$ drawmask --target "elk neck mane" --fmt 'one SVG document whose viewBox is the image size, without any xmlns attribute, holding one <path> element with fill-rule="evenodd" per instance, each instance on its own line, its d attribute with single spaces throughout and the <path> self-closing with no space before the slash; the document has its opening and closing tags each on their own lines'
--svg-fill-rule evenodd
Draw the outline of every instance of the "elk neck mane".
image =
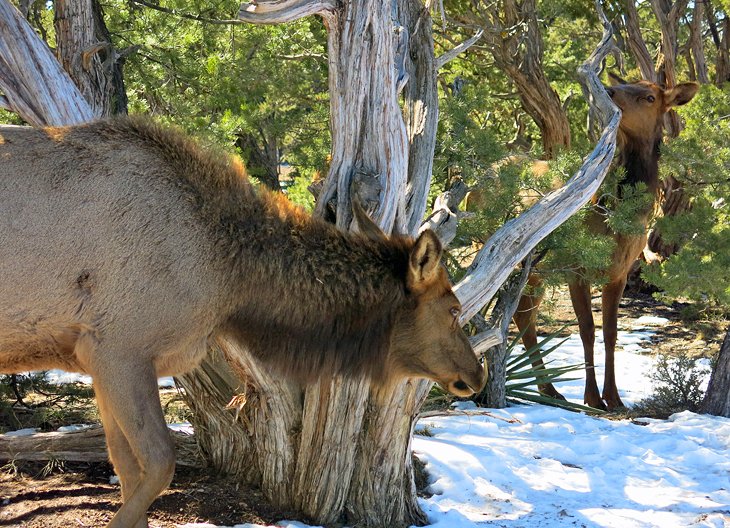
<svg viewBox="0 0 730 528">
<path fill-rule="evenodd" d="M 228 315 L 220 330 L 269 365 L 302 381 L 310 381 L 326 373 L 358 374 L 381 380 L 385 378 L 392 330 L 401 309 L 416 302 L 406 291 L 405 282 L 412 239 L 398 236 L 376 239 L 341 232 L 334 225 L 313 217 L 281 195 L 250 184 L 240 161 L 217 149 L 204 149 L 184 134 L 139 118 L 124 118 L 104 122 L 100 135 L 139 138 L 139 148 L 155 149 L 166 163 L 165 178 L 175 178 L 174 187 L 186 194 L 209 229 L 217 267 L 227 273 Z"/>
<path fill-rule="evenodd" d="M 645 184 L 649 192 L 656 195 L 659 185 L 659 162 L 662 139 L 662 130 L 660 126 L 652 138 L 638 139 L 623 133 L 619 132 L 619 149 L 618 164 L 624 168 L 625 172 L 620 184 L 634 186 L 639 183 Z"/>
</svg>

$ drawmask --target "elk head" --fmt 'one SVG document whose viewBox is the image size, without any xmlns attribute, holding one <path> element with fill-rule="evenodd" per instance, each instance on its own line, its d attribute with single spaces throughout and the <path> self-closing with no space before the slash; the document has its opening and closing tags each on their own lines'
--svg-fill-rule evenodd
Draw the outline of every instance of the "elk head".
<svg viewBox="0 0 730 528">
<path fill-rule="evenodd" d="M 460 324 L 461 306 L 451 287 L 445 268 L 441 265 L 442 245 L 433 231 L 427 229 L 418 237 L 410 251 L 405 282 L 407 297 L 405 304 L 397 314 L 388 357 L 387 375 L 393 380 L 401 378 L 419 377 L 433 380 L 457 396 L 469 396 L 482 389 L 486 380 L 486 373 Z M 354 200 L 353 209 L 361 232 L 372 238 L 385 236 L 377 225 L 373 223 L 361 207 Z"/>
<path fill-rule="evenodd" d="M 620 134 L 624 136 L 621 143 L 649 143 L 659 138 L 661 133 L 663 116 L 673 107 L 686 104 L 694 97 L 700 85 L 692 82 L 679 84 L 669 89 L 665 89 L 655 83 L 645 80 L 629 83 L 614 74 L 609 73 L 610 87 L 606 88 L 607 92 L 613 101 L 622 111 L 622 116 L 619 128 Z"/>
</svg>

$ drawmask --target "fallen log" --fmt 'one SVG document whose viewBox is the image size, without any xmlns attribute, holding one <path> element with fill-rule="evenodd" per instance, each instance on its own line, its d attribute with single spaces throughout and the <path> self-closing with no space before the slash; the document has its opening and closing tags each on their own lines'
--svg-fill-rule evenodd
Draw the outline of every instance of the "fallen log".
<svg viewBox="0 0 730 528">
<path fill-rule="evenodd" d="M 0 460 L 11 461 L 40 461 L 59 460 L 73 462 L 103 462 L 108 461 L 108 456 L 104 431 L 102 425 L 96 425 L 75 431 L 63 432 L 34 433 L 20 436 L 0 435 Z M 206 467 L 205 459 L 199 448 L 194 435 L 171 430 L 170 433 L 175 441 L 177 465 L 199 467 Z"/>
</svg>

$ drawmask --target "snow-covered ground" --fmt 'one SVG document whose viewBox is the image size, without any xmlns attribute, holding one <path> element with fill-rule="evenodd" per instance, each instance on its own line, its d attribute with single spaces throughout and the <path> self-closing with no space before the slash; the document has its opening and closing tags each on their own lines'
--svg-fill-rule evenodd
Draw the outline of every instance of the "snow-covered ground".
<svg viewBox="0 0 730 528">
<path fill-rule="evenodd" d="M 434 528 L 471 528 L 483 526 L 519 528 L 587 527 L 616 528 L 730 527 L 730 420 L 684 412 L 663 420 L 612 421 L 544 406 L 519 405 L 486 413 L 461 403 L 457 415 L 424 418 L 419 422 L 412 449 L 425 464 L 430 477 L 430 498 L 419 500 Z M 653 334 L 651 327 L 665 323 L 661 318 L 640 318 L 631 331 L 619 333 L 619 349 L 616 355 L 618 384 L 623 402 L 630 406 L 654 392 L 649 375 L 656 359 L 646 349 Z M 582 362 L 580 338 L 573 336 L 550 356 L 560 365 Z M 582 404 L 583 380 L 559 384 L 559 389 L 569 399 Z M 598 333 L 596 345 L 597 379 L 602 380 L 602 337 Z M 284 521 L 276 525 L 282 528 L 310 528 L 298 522 Z M 207 524 L 187 524 L 185 528 L 213 527 Z M 259 525 L 243 524 L 236 528 L 255 528 Z"/>
<path fill-rule="evenodd" d="M 430 477 L 429 498 L 420 501 L 434 528 L 508 527 L 512 528 L 595 527 L 617 528 L 730 527 L 730 420 L 687 413 L 676 414 L 668 420 L 611 421 L 549 407 L 521 405 L 484 414 L 462 403 L 462 415 L 423 418 L 419 423 L 412 449 L 425 464 Z M 651 327 L 666 322 L 660 318 L 640 318 L 630 332 L 620 332 L 616 361 L 618 382 L 623 402 L 629 406 L 650 395 L 653 391 L 649 375 L 655 360 L 646 349 L 653 334 Z M 582 362 L 580 338 L 573 336 L 550 356 L 560 365 Z M 567 398 L 582 404 L 583 380 L 564 383 L 558 387 Z M 602 337 L 598 333 L 596 347 L 598 379 L 602 379 Z M 308 528 L 304 524 L 285 521 L 276 525 L 285 528 Z M 184 528 L 213 526 L 192 523 Z M 236 528 L 258 528 L 247 523 Z"/>
</svg>

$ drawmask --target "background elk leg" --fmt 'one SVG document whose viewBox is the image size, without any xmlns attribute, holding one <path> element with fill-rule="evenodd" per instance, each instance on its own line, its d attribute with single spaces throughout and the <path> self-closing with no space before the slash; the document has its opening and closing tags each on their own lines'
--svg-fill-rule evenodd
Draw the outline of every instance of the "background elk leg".
<svg viewBox="0 0 730 528">
<path fill-rule="evenodd" d="M 536 331 L 538 310 L 543 298 L 544 293 L 540 289 L 543 281 L 534 274 L 528 278 L 528 293 L 524 294 L 520 299 L 518 307 L 513 319 L 522 336 L 523 345 L 528 349 L 532 348 L 537 345 L 537 329 Z M 549 397 L 566 400 L 555 388 L 552 383 L 538 385 L 539 392 Z M 535 351 L 532 356 L 537 358 L 531 364 L 537 368 L 544 368 L 543 360 L 539 356 L 539 351 Z"/>
<path fill-rule="evenodd" d="M 156 376 L 152 364 L 126 364 L 118 360 L 115 366 L 96 367 L 93 374 L 96 394 L 102 405 L 103 413 L 102 417 L 105 428 L 110 426 L 112 434 L 118 429 L 124 437 L 123 443 L 117 438 L 109 443 L 111 458 L 120 477 L 124 479 L 122 485 L 131 491 L 124 491 L 123 504 L 108 526 L 112 528 L 146 527 L 146 511 L 154 500 L 169 484 L 173 477 L 175 462 L 174 446 L 165 422 L 159 400 Z M 134 470 L 134 465 L 126 459 L 131 452 L 134 456 L 139 473 L 136 478 L 129 476 L 129 472 Z M 130 352 L 107 352 L 106 357 L 121 358 Z"/>
<path fill-rule="evenodd" d="M 614 355 L 617 338 L 617 322 L 619 305 L 626 283 L 626 277 L 624 273 L 620 278 L 605 285 L 602 291 L 602 315 L 605 352 L 605 369 L 603 391 L 603 397 L 609 410 L 624 406 L 619 396 L 615 378 L 615 360 Z"/>
<path fill-rule="evenodd" d="M 591 306 L 590 283 L 582 280 L 569 283 L 570 295 L 574 310 L 578 320 L 580 337 L 583 345 L 586 371 L 586 382 L 584 396 L 584 402 L 589 406 L 606 410 L 605 406 L 600 396 L 597 384 L 594 366 L 594 354 L 595 328 Z"/>
</svg>

